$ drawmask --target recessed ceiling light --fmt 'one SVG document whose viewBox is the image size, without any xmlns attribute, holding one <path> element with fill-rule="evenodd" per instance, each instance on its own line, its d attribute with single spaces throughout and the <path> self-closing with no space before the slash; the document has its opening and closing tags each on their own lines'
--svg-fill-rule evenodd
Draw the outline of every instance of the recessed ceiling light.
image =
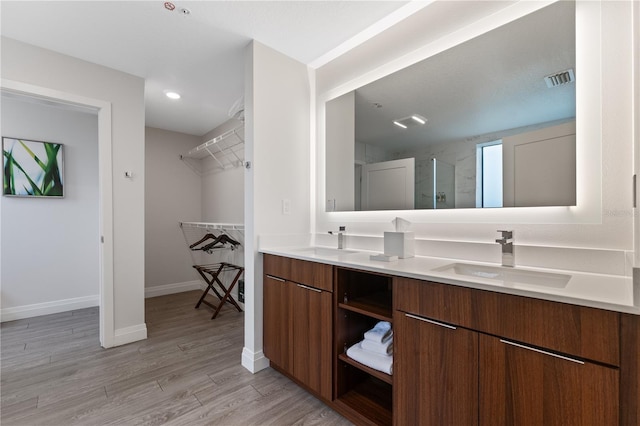
<svg viewBox="0 0 640 426">
<path fill-rule="evenodd" d="M 412 115 L 411 118 L 418 123 L 422 125 L 423 125 L 426 123 L 426 119 L 423 118 L 423 117 L 416 115 Z"/>
<path fill-rule="evenodd" d="M 394 120 L 393 123 L 398 126 L 406 129 L 410 127 L 426 124 L 427 120 L 426 118 L 422 116 L 417 114 L 413 114 L 413 115 L 406 117 Z"/>
<path fill-rule="evenodd" d="M 179 93 L 171 91 L 166 91 L 165 94 L 168 98 L 173 100 L 177 100 L 181 98 L 181 96 Z"/>
</svg>

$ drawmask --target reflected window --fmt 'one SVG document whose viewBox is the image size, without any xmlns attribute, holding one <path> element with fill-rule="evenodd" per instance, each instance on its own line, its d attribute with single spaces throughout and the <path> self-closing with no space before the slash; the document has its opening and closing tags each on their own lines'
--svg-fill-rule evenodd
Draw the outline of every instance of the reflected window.
<svg viewBox="0 0 640 426">
<path fill-rule="evenodd" d="M 477 190 L 477 207 L 503 207 L 503 189 L 502 144 L 501 140 L 489 142 L 477 145 L 477 173 L 478 181 L 476 186 Z"/>
</svg>

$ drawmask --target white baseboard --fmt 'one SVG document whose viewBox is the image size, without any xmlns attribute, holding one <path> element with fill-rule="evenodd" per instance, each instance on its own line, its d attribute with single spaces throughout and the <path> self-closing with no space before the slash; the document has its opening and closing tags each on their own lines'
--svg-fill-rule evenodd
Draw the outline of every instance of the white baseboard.
<svg viewBox="0 0 640 426">
<path fill-rule="evenodd" d="M 130 343 L 137 341 L 147 339 L 147 332 L 146 323 L 136 325 L 115 330 L 114 337 L 114 346 L 118 346 Z"/>
<path fill-rule="evenodd" d="M 243 367 L 250 371 L 252 373 L 256 373 L 268 367 L 269 367 L 269 359 L 265 357 L 263 351 L 261 350 L 257 352 L 253 352 L 244 346 L 242 354 L 242 359 L 241 363 Z"/>
<path fill-rule="evenodd" d="M 12 307 L 0 309 L 0 322 L 10 321 L 64 312 L 91 307 L 99 306 L 99 295 L 60 300 L 35 304 Z"/>
<path fill-rule="evenodd" d="M 156 286 L 145 287 L 145 298 L 149 298 L 171 294 L 189 291 L 198 290 L 202 290 L 205 288 L 205 284 L 199 280 L 195 280 L 193 281 L 184 282 L 178 283 L 174 283 Z"/>
</svg>

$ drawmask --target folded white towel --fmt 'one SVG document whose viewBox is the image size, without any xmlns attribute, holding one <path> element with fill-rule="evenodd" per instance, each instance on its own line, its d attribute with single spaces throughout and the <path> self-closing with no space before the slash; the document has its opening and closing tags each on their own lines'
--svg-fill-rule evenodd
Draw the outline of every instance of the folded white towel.
<svg viewBox="0 0 640 426">
<path fill-rule="evenodd" d="M 393 352 L 393 339 L 389 338 L 385 343 L 380 343 L 369 340 L 366 339 L 362 341 L 362 349 L 375 353 L 383 355 L 391 355 Z"/>
<path fill-rule="evenodd" d="M 347 350 L 347 356 L 362 364 L 374 369 L 385 373 L 391 375 L 393 368 L 393 355 L 381 355 L 367 351 L 362 348 L 362 342 L 358 342 Z"/>
<path fill-rule="evenodd" d="M 371 341 L 381 343 L 385 342 L 392 336 L 393 332 L 391 328 L 391 323 L 384 321 L 380 321 L 370 330 L 364 333 L 364 338 Z"/>
</svg>

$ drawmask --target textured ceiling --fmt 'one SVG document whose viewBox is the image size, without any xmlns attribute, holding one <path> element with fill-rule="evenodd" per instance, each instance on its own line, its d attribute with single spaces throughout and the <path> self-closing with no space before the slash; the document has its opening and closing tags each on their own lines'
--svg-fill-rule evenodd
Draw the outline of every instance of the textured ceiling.
<svg viewBox="0 0 640 426">
<path fill-rule="evenodd" d="M 308 65 L 407 3 L 400 1 L 175 1 L 176 9 L 171 12 L 165 9 L 162 1 L 0 1 L 1 35 L 145 78 L 146 125 L 200 136 L 227 120 L 229 108 L 244 94 L 244 49 L 253 39 Z M 182 99 L 172 102 L 164 96 L 164 90 L 174 90 L 182 93 Z M 180 8 L 189 8 L 191 15 L 180 14 Z"/>
</svg>

